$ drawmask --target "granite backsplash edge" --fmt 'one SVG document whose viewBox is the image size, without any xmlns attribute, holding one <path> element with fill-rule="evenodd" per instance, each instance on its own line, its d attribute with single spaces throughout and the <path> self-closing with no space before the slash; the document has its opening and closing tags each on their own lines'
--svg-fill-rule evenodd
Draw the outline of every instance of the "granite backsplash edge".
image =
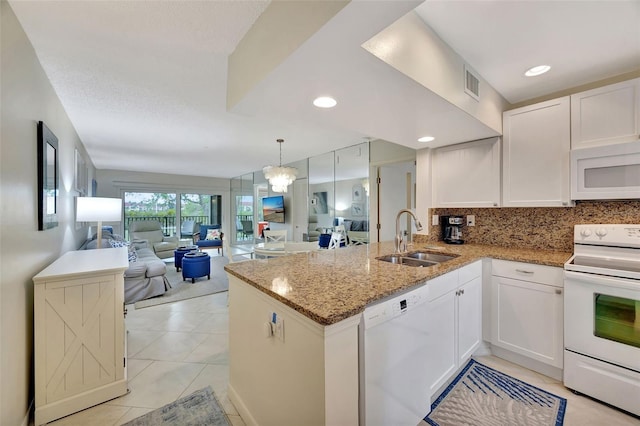
<svg viewBox="0 0 640 426">
<path fill-rule="evenodd" d="M 573 227 L 577 224 L 640 224 L 640 200 L 617 200 L 615 201 L 582 201 L 571 207 L 548 208 L 544 207 L 522 208 L 437 208 L 432 210 L 431 214 L 444 215 L 475 215 L 476 227 L 463 226 L 462 230 L 464 242 L 517 248 L 573 252 Z M 441 226 L 430 224 L 429 235 L 414 235 L 414 243 L 426 243 L 441 240 Z"/>
</svg>

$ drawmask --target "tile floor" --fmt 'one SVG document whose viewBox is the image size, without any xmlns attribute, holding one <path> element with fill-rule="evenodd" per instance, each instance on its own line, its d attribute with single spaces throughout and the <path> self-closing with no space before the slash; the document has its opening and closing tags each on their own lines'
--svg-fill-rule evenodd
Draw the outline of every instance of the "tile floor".
<svg viewBox="0 0 640 426">
<path fill-rule="evenodd" d="M 128 376 L 130 393 L 118 398 L 50 423 L 56 426 L 96 426 L 119 425 L 208 385 L 212 387 L 233 426 L 245 425 L 227 396 L 228 368 L 228 317 L 227 292 L 136 310 L 133 305 L 129 305 L 126 321 L 128 332 Z M 492 356 L 477 357 L 479 362 L 560 396 L 568 399 L 565 425 L 608 425 L 640 425 L 640 419 L 630 416 L 583 396 L 576 395 L 562 386 L 558 381 Z"/>
</svg>

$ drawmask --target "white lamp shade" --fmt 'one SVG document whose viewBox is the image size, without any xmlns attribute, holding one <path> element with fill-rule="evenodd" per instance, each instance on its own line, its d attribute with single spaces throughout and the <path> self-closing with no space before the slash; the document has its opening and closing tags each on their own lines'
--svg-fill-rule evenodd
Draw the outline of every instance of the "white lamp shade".
<svg viewBox="0 0 640 426">
<path fill-rule="evenodd" d="M 81 222 L 118 222 L 121 220 L 122 210 L 122 200 L 117 198 L 83 197 L 78 197 L 77 202 L 76 221 Z"/>
</svg>

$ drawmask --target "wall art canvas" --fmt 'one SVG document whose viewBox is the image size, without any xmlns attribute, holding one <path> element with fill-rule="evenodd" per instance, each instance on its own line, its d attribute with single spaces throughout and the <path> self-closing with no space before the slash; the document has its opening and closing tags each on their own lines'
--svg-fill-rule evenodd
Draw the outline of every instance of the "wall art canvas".
<svg viewBox="0 0 640 426">
<path fill-rule="evenodd" d="M 328 201 L 327 192 L 314 192 L 311 200 L 312 210 L 314 214 L 328 214 Z"/>
</svg>

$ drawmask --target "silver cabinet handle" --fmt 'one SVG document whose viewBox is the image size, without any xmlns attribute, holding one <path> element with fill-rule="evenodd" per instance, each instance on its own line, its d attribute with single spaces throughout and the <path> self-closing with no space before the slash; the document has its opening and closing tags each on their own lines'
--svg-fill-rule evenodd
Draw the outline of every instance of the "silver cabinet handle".
<svg viewBox="0 0 640 426">
<path fill-rule="evenodd" d="M 520 269 L 516 269 L 516 273 L 517 272 L 525 274 L 534 274 L 534 272 L 532 271 L 524 270 Z"/>
</svg>

